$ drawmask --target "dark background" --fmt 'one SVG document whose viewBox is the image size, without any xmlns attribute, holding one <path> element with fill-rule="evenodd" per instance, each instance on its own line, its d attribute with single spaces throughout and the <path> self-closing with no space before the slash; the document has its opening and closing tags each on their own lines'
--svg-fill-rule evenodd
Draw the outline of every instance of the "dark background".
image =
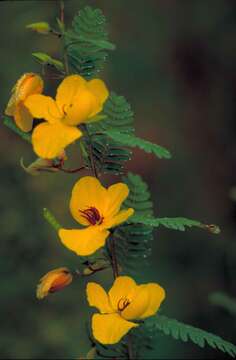
<svg viewBox="0 0 236 360">
<path fill-rule="evenodd" d="M 126 97 L 134 109 L 137 135 L 167 147 L 173 154 L 173 160 L 161 160 L 137 150 L 128 166 L 129 170 L 141 174 L 151 187 L 157 216 L 184 216 L 219 225 L 223 230 L 218 236 L 196 229 L 182 233 L 158 228 L 153 245 L 153 268 L 142 276 L 148 281 L 157 281 L 167 290 L 167 297 L 161 310 L 164 314 L 220 335 L 235 343 L 235 319 L 229 313 L 210 304 L 208 298 L 213 291 L 223 291 L 235 297 L 235 268 L 236 250 L 235 203 L 230 195 L 236 182 L 235 103 L 236 5 L 234 0 L 209 0 L 89 1 L 69 0 L 65 2 L 66 23 L 70 24 L 74 14 L 85 4 L 102 8 L 108 20 L 111 40 L 117 45 L 116 51 L 112 53 L 102 75 L 109 88 Z M 0 134 L 1 166 L 1 263 L 1 316 L 0 357 L 10 359 L 19 358 L 78 358 L 89 350 L 86 333 L 86 318 L 88 310 L 84 294 L 85 280 L 77 280 L 66 290 L 39 302 L 35 297 L 35 287 L 40 277 L 49 270 L 61 266 L 76 266 L 77 258 L 60 244 L 56 235 L 42 217 L 42 209 L 45 205 L 52 210 L 61 222 L 68 226 L 71 220 L 68 210 L 68 201 L 72 185 L 77 179 L 76 175 L 48 174 L 32 177 L 26 174 L 18 163 L 22 156 L 27 164 L 34 160 L 34 155 L 28 144 L 2 125 Z M 25 72 L 41 70 L 31 57 L 31 52 L 42 51 L 58 56 L 59 43 L 52 37 L 46 37 L 26 31 L 25 24 L 45 20 L 55 26 L 55 17 L 59 15 L 59 1 L 1 1 L 0 8 L 1 55 L 0 59 L 1 109 L 3 113 L 13 84 Z M 223 358 L 222 354 L 208 348 L 201 349 L 191 344 L 184 344 L 161 335 L 157 340 L 155 356 L 159 358 L 185 358 L 204 359 Z M 92 278 L 110 285 L 110 272 Z"/>
</svg>

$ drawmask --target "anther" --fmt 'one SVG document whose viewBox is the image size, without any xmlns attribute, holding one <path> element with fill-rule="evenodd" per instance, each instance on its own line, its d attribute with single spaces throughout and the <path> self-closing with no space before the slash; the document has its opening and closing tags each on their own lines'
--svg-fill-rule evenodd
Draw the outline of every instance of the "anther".
<svg viewBox="0 0 236 360">
<path fill-rule="evenodd" d="M 122 311 L 130 305 L 130 301 L 126 298 L 121 298 L 118 303 L 118 311 Z"/>
<path fill-rule="evenodd" d="M 87 220 L 91 225 L 100 225 L 103 221 L 104 218 L 100 215 L 99 211 L 94 207 L 91 207 L 85 210 L 80 210 L 78 211 L 82 214 L 81 216 Z"/>
</svg>

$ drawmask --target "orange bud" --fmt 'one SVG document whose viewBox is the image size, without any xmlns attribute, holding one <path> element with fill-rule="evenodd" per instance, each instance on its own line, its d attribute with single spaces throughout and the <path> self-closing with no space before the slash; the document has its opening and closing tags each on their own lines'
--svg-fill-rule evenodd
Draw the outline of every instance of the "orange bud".
<svg viewBox="0 0 236 360">
<path fill-rule="evenodd" d="M 65 287 L 69 285 L 72 281 L 73 278 L 72 275 L 68 269 L 64 267 L 65 268 L 58 268 L 53 270 L 49 272 L 40 279 L 40 282 L 37 287 L 37 291 L 36 294 L 38 299 L 42 299 L 48 295 L 49 293 L 53 293 L 61 290 Z"/>
</svg>

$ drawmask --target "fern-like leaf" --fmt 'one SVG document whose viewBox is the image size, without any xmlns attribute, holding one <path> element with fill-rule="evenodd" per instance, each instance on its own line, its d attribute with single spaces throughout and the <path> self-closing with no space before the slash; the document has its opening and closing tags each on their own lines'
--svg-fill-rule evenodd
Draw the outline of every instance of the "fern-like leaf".
<svg viewBox="0 0 236 360">
<path fill-rule="evenodd" d="M 109 97 L 104 106 L 103 113 L 106 119 L 89 124 L 87 127 L 90 136 L 84 139 L 85 150 L 90 153 L 90 144 L 96 168 L 97 168 L 98 172 L 120 174 L 123 172 L 124 163 L 128 161 L 131 157 L 131 151 L 123 146 L 119 141 L 115 141 L 104 134 L 104 131 L 109 130 L 113 128 L 122 129 L 122 131 L 133 132 L 133 113 L 129 104 L 123 96 L 119 96 L 112 92 Z"/>
<path fill-rule="evenodd" d="M 158 330 L 162 332 L 166 335 L 172 336 L 175 339 L 185 341 L 183 342 L 191 341 L 202 348 L 207 344 L 213 348 L 221 351 L 228 354 L 234 358 L 236 355 L 236 346 L 218 336 L 200 329 L 180 322 L 174 319 L 171 319 L 165 316 L 161 315 L 156 315 L 155 317 L 146 321 L 145 324 L 146 329 L 153 335 Z"/>
<path fill-rule="evenodd" d="M 226 310 L 232 314 L 232 315 L 236 316 L 236 299 L 231 297 L 225 293 L 221 292 L 215 292 L 211 294 L 210 293 L 209 300 L 213 305 L 218 306 Z"/>
<path fill-rule="evenodd" d="M 170 218 L 166 217 L 162 218 L 158 218 L 142 216 L 136 214 L 131 218 L 129 220 L 130 223 L 139 223 L 155 227 L 163 226 L 169 229 L 183 231 L 187 230 L 185 229 L 187 228 L 196 227 L 207 230 L 214 234 L 219 234 L 220 232 L 220 228 L 216 225 L 212 224 L 210 225 L 202 224 L 201 222 L 194 220 L 182 217 Z"/>
<path fill-rule="evenodd" d="M 151 244 L 153 237 L 153 227 L 145 224 L 128 224 L 126 223 L 116 229 L 114 234 L 115 240 L 118 263 L 121 265 L 123 271 L 132 274 L 138 272 L 138 268 L 143 268 L 147 263 L 148 256 L 150 255 Z M 135 175 L 129 172 L 127 176 L 122 179 L 128 185 L 130 192 L 128 197 L 124 204 L 125 208 L 130 207 L 134 208 L 136 214 L 140 215 L 151 216 L 153 213 L 153 205 L 150 199 L 150 193 L 147 185 L 139 175 Z"/>
<path fill-rule="evenodd" d="M 113 50 L 115 46 L 108 41 L 108 35 L 106 27 L 106 20 L 101 10 L 87 6 L 79 12 L 79 14 L 74 17 L 72 24 L 72 29 L 65 33 L 65 40 L 69 63 L 73 71 L 88 79 L 94 77 L 103 67 L 103 65 L 107 57 L 107 50 Z"/>
<path fill-rule="evenodd" d="M 116 141 L 118 141 L 125 146 L 133 147 L 131 148 L 137 147 L 143 150 L 148 153 L 152 153 L 158 157 L 159 158 L 171 159 L 171 155 L 169 151 L 163 147 L 146 140 L 137 137 L 132 134 L 128 134 L 123 132 L 118 131 L 115 129 L 110 129 L 112 130 L 107 130 L 106 133 L 109 137 Z"/>
</svg>

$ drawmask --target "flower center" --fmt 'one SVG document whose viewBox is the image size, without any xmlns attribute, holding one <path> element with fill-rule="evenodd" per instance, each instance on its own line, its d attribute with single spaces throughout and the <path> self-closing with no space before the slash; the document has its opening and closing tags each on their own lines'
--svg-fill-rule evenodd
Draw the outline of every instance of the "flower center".
<svg viewBox="0 0 236 360">
<path fill-rule="evenodd" d="M 98 210 L 94 207 L 90 207 L 84 210 L 79 210 L 79 213 L 80 211 L 82 217 L 86 219 L 91 225 L 98 225 L 102 224 L 104 217 L 101 216 Z"/>
<path fill-rule="evenodd" d="M 126 298 L 121 298 L 118 302 L 117 309 L 118 307 L 118 311 L 120 311 L 120 312 L 124 310 L 124 309 L 128 307 L 128 304 L 129 306 L 131 302 Z"/>
</svg>

